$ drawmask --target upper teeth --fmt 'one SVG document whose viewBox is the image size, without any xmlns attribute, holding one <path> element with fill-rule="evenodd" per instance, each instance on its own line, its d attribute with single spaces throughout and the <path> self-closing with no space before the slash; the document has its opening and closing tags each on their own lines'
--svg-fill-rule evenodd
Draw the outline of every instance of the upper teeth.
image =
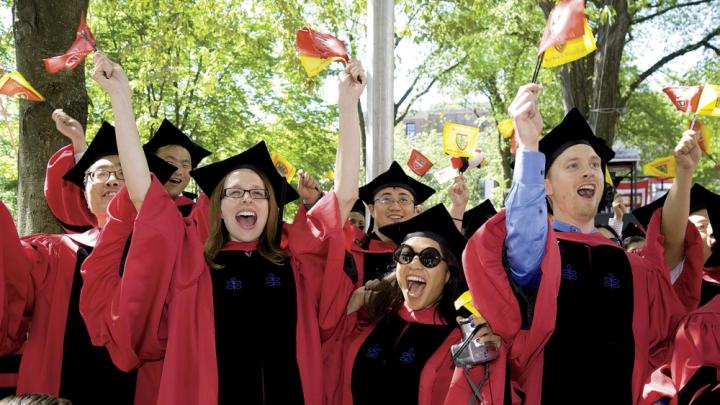
<svg viewBox="0 0 720 405">
<path fill-rule="evenodd" d="M 253 212 L 247 211 L 244 211 L 240 212 L 236 215 L 245 216 L 253 216 L 257 215 Z"/>
<path fill-rule="evenodd" d="M 415 276 L 408 276 L 407 281 L 410 282 L 410 281 L 415 282 L 425 283 L 425 281 L 423 278 Z"/>
<path fill-rule="evenodd" d="M 593 185 L 584 185 L 579 188 L 581 190 L 594 190 L 595 188 L 595 186 Z"/>
</svg>

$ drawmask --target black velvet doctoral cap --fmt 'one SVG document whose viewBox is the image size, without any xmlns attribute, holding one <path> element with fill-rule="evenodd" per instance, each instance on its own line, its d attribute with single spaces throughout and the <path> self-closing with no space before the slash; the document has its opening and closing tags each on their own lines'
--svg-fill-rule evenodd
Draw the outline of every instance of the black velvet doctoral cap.
<svg viewBox="0 0 720 405">
<path fill-rule="evenodd" d="M 469 238 L 488 220 L 497 213 L 497 212 L 489 198 L 482 203 L 465 212 L 462 219 L 462 225 L 466 237 Z"/>
<path fill-rule="evenodd" d="M 299 196 L 295 189 L 279 174 L 272 161 L 265 142 L 261 142 L 239 154 L 224 160 L 201 167 L 194 170 L 190 173 L 205 194 L 211 196 L 216 187 L 228 173 L 240 168 L 247 168 L 259 171 L 265 174 L 269 180 L 273 188 L 276 201 L 280 207 L 299 198 Z"/>
<path fill-rule="evenodd" d="M 622 237 L 625 238 L 636 236 L 642 237 L 645 238 L 646 236 L 645 232 L 636 224 L 633 222 L 628 222 L 626 226 L 623 228 L 622 233 Z"/>
<path fill-rule="evenodd" d="M 87 170 L 98 160 L 106 156 L 113 155 L 118 155 L 118 151 L 116 142 L 115 127 L 103 120 L 101 127 L 79 161 L 63 177 L 64 180 L 69 181 L 77 185 L 81 188 L 85 187 L 84 182 Z M 172 165 L 159 158 L 153 154 L 145 152 L 145 154 L 150 171 L 155 174 L 159 181 L 163 184 L 168 180 L 177 169 Z"/>
<path fill-rule="evenodd" d="M 107 122 L 103 121 L 100 128 L 92 141 L 80 159 L 73 168 L 68 171 L 62 178 L 73 183 L 84 189 L 84 180 L 86 175 L 86 171 L 98 160 L 103 157 L 110 155 L 118 155 L 115 133 L 115 128 Z"/>
<path fill-rule="evenodd" d="M 404 222 L 387 225 L 379 229 L 381 233 L 389 238 L 399 245 L 405 239 L 406 235 L 414 233 L 421 233 L 437 241 L 439 236 L 442 242 L 448 246 L 456 257 L 458 261 L 462 260 L 461 255 L 467 241 L 464 235 L 459 232 L 456 227 L 451 216 L 443 204 L 439 204 L 424 211 L 412 218 Z"/>
<path fill-rule="evenodd" d="M 400 187 L 406 189 L 412 193 L 415 199 L 415 205 L 421 204 L 436 192 L 434 189 L 414 179 L 406 174 L 398 163 L 393 161 L 388 170 L 382 173 L 370 182 L 359 188 L 359 196 L 361 200 L 367 204 L 373 204 L 375 195 L 381 188 L 392 187 Z"/>
<path fill-rule="evenodd" d="M 357 212 L 363 214 L 361 215 L 365 215 L 366 209 L 365 205 L 362 200 L 358 199 L 354 204 L 351 210 L 351 212 Z"/>
<path fill-rule="evenodd" d="M 196 168 L 200 161 L 212 153 L 191 140 L 188 136 L 176 127 L 165 118 L 156 132 L 153 136 L 143 147 L 147 152 L 156 153 L 159 148 L 169 145 L 177 145 L 183 147 L 190 153 L 192 168 Z"/>
<path fill-rule="evenodd" d="M 596 137 L 588 123 L 579 111 L 574 107 L 563 119 L 561 123 L 554 128 L 539 141 L 539 151 L 545 154 L 546 160 L 545 168 L 546 172 L 563 151 L 572 146 L 579 144 L 585 144 L 591 146 L 601 159 L 603 172 L 608 163 L 615 155 L 614 151 L 608 146 L 603 139 Z"/>
</svg>

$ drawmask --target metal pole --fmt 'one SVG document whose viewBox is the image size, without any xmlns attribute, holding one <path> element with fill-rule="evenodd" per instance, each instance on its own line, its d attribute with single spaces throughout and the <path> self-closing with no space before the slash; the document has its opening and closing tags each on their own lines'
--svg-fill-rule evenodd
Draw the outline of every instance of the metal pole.
<svg viewBox="0 0 720 405">
<path fill-rule="evenodd" d="M 366 181 L 370 181 L 378 175 L 388 169 L 393 159 L 394 105 L 393 89 L 394 71 L 394 0 L 368 0 L 368 7 L 368 67 L 370 78 L 367 93 L 367 107 L 368 111 L 366 123 Z"/>
</svg>

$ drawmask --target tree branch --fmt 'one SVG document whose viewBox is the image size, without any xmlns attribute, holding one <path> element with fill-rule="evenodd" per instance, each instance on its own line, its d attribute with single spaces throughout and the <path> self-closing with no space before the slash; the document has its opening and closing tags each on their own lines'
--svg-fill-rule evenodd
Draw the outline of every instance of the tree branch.
<svg viewBox="0 0 720 405">
<path fill-rule="evenodd" d="M 394 122 L 394 126 L 401 122 L 405 118 L 415 101 L 429 92 L 433 85 L 442 77 L 458 67 L 467 60 L 467 55 L 466 55 L 458 61 L 444 70 L 434 77 L 426 87 L 421 91 L 415 94 L 406 107 L 402 114 L 398 118 L 397 113 Z"/>
<path fill-rule="evenodd" d="M 659 60 L 649 68 L 643 72 L 629 85 L 627 90 L 623 93 L 622 100 L 624 104 L 627 100 L 634 91 L 644 80 L 666 64 L 676 58 L 708 44 L 710 39 L 720 34 L 720 26 L 709 33 L 702 39 L 692 44 L 690 44 L 667 55 Z"/>
<path fill-rule="evenodd" d="M 631 22 L 632 25 L 642 23 L 662 15 L 666 13 L 675 9 L 681 9 L 679 8 L 689 7 L 705 3 L 711 2 L 713 0 L 698 0 L 694 1 L 691 1 L 687 3 L 683 3 L 675 4 L 651 14 L 637 18 L 633 19 Z"/>
</svg>

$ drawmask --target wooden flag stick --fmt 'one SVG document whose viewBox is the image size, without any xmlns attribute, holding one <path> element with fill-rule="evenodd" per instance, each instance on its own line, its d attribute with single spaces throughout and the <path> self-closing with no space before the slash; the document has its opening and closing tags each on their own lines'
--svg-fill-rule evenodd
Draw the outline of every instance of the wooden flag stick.
<svg viewBox="0 0 720 405">
<path fill-rule="evenodd" d="M 541 65 L 544 56 L 544 52 L 538 56 L 538 57 L 534 71 L 532 76 L 531 83 L 537 83 L 537 79 Z"/>
</svg>

